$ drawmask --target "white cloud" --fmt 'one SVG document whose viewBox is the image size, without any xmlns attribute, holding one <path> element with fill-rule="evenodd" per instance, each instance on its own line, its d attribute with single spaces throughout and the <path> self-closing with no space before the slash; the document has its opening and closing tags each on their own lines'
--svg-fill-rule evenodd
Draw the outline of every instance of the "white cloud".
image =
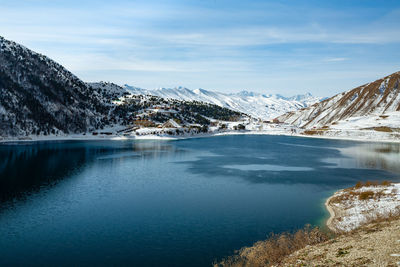
<svg viewBox="0 0 400 267">
<path fill-rule="evenodd" d="M 203 87 L 207 87 L 238 88 L 246 85 L 256 88 L 274 87 L 283 89 L 291 84 L 299 84 L 298 79 L 306 81 L 312 86 L 328 87 L 333 86 L 321 81 L 324 75 L 315 76 L 316 73 L 337 71 L 330 69 L 347 64 L 348 69 L 343 69 L 342 74 L 350 69 L 363 65 L 353 54 L 363 47 L 363 58 L 375 56 L 373 67 L 384 63 L 392 69 L 394 62 L 384 62 L 386 58 L 378 59 L 373 46 L 400 44 L 398 15 L 399 11 L 394 11 L 380 19 L 355 23 L 348 27 L 340 27 L 333 23 L 325 22 L 325 19 L 336 20 L 338 16 L 343 19 L 351 19 L 352 15 L 341 10 L 336 12 L 324 13 L 320 10 L 312 10 L 300 17 L 289 18 L 299 12 L 290 9 L 288 14 L 281 13 L 286 7 L 280 7 L 279 12 L 274 12 L 273 6 L 267 10 L 237 10 L 233 12 L 202 7 L 197 9 L 172 6 L 160 3 L 156 6 L 140 4 L 136 1 L 126 5 L 103 4 L 98 6 L 48 7 L 35 6 L 27 8 L 19 7 L 1 7 L 0 12 L 0 35 L 21 43 L 34 50 L 53 58 L 74 72 L 107 75 L 113 71 L 114 78 L 130 80 L 129 76 L 124 77 L 126 72 L 134 72 L 147 73 L 146 79 L 141 80 L 145 84 L 155 83 L 156 77 L 168 84 L 168 81 L 184 81 L 190 84 L 197 83 Z M 103 80 L 108 78 L 101 76 L 89 76 L 94 79 Z M 331 48 L 325 51 L 323 47 Z M 314 78 L 322 82 L 317 83 Z"/>
<path fill-rule="evenodd" d="M 340 57 L 335 57 L 331 58 L 328 58 L 323 61 L 330 62 L 340 62 L 348 60 L 348 58 Z"/>
</svg>

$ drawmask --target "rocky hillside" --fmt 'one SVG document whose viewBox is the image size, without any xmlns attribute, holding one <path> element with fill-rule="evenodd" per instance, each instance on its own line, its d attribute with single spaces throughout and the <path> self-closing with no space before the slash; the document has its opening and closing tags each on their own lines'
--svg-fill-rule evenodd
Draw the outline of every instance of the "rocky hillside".
<svg viewBox="0 0 400 267">
<path fill-rule="evenodd" d="M 88 88 L 89 87 L 93 89 L 92 90 L 98 93 L 103 99 L 107 99 L 110 104 L 110 100 L 115 100 L 123 96 L 131 94 L 126 89 L 120 86 L 110 82 L 104 82 L 102 81 L 100 82 L 87 83 Z"/>
<path fill-rule="evenodd" d="M 16 43 L 0 37 L 0 136 L 21 136 L 33 134 L 43 135 L 61 133 L 74 133 L 83 132 L 98 128 L 105 124 L 105 120 L 110 108 L 104 103 L 99 95 L 78 78 L 59 64 L 44 56 L 34 52 Z"/>
<path fill-rule="evenodd" d="M 376 121 L 383 120 L 386 124 L 390 124 L 391 118 L 397 119 L 400 109 L 400 91 L 399 87 L 400 79 L 400 71 L 370 83 L 363 85 L 351 90 L 334 96 L 321 102 L 301 110 L 287 113 L 277 118 L 282 122 L 288 123 L 308 129 L 313 128 L 319 128 L 332 126 L 345 122 L 351 122 L 352 119 L 357 118 L 356 125 L 362 127 L 365 121 L 365 127 L 378 126 L 382 123 Z M 374 118 L 372 124 L 367 121 L 368 118 Z"/>
</svg>

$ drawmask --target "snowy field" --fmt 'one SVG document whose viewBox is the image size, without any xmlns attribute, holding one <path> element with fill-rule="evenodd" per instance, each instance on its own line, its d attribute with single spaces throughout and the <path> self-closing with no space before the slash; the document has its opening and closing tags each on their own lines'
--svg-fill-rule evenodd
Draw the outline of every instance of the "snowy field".
<svg viewBox="0 0 400 267">
<path fill-rule="evenodd" d="M 397 184 L 364 186 L 341 190 L 335 193 L 332 197 L 327 200 L 327 206 L 331 216 L 327 223 L 328 227 L 336 231 L 347 232 L 355 229 L 362 225 L 377 219 L 384 219 L 393 215 L 400 214 L 400 185 L 398 182 Z"/>
</svg>

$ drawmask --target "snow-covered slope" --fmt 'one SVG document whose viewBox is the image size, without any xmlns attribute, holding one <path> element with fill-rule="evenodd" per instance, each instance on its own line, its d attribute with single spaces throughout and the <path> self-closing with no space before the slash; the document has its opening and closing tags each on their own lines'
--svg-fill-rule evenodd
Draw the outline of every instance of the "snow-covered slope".
<svg viewBox="0 0 400 267">
<path fill-rule="evenodd" d="M 278 117 L 279 121 L 284 122 L 306 128 L 316 128 L 327 127 L 344 129 L 349 128 L 357 128 L 361 129 L 371 127 L 393 127 L 400 128 L 397 122 L 400 114 L 400 90 L 399 86 L 400 80 L 400 72 L 397 72 L 380 79 L 334 96 L 321 102 L 304 109 L 297 111 L 288 113 Z M 392 122 L 392 118 L 396 120 L 395 126 Z"/>
<path fill-rule="evenodd" d="M 59 64 L 43 55 L 34 52 L 16 43 L 0 37 L 0 136 L 23 136 L 31 134 L 42 134 L 69 133 L 84 132 L 92 128 L 100 127 L 104 116 L 108 111 L 100 96 L 92 91 L 86 84 Z"/>
<path fill-rule="evenodd" d="M 129 91 L 134 94 L 140 95 L 143 94 L 153 95 L 165 98 L 189 101 L 200 101 L 213 104 L 247 114 L 257 118 L 268 119 L 274 118 L 287 112 L 297 110 L 303 108 L 320 101 L 322 98 L 314 97 L 310 94 L 302 95 L 298 95 L 293 97 L 287 98 L 280 95 L 268 95 L 244 91 L 234 94 L 228 94 L 202 89 L 198 89 L 192 90 L 184 87 L 170 88 L 164 88 L 149 90 L 125 85 L 124 87 Z"/>
<path fill-rule="evenodd" d="M 87 83 L 87 85 L 96 91 L 101 94 L 104 94 L 111 98 L 116 97 L 120 97 L 124 95 L 125 94 L 129 93 L 128 91 L 120 86 L 110 82 L 106 82 L 100 81 L 102 82 L 97 82 Z"/>
</svg>

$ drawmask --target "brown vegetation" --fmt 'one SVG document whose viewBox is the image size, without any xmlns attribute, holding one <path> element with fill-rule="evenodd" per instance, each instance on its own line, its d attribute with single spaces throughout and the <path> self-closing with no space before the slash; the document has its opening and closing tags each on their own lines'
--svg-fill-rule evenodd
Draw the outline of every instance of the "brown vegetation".
<svg viewBox="0 0 400 267">
<path fill-rule="evenodd" d="M 308 135 L 321 135 L 322 133 L 321 131 L 313 130 L 305 130 L 303 133 L 303 134 Z"/>
<path fill-rule="evenodd" d="M 280 263 L 285 257 L 296 251 L 309 245 L 314 245 L 328 240 L 329 236 L 317 227 L 313 228 L 309 225 L 304 228 L 294 233 L 271 234 L 267 240 L 257 242 L 251 247 L 245 247 L 239 250 L 236 255 L 229 257 L 218 263 L 214 263 L 214 267 L 223 267 L 227 266 L 236 267 L 255 266 L 253 267 L 262 266 L 273 266 Z"/>
<path fill-rule="evenodd" d="M 341 232 L 334 234 L 331 232 L 323 232 L 318 228 L 311 228 L 308 224 L 305 228 L 294 233 L 285 233 L 277 235 L 271 234 L 267 240 L 257 242 L 251 247 L 245 247 L 237 251 L 235 255 L 228 257 L 220 262 L 214 264 L 214 267 L 281 266 L 364 266 L 374 262 L 391 262 L 389 250 L 384 248 L 384 243 L 375 249 L 385 251 L 377 258 L 373 252 L 378 242 L 392 242 L 393 237 L 392 233 L 394 229 L 387 229 L 383 232 L 381 229 L 388 226 L 393 222 L 400 227 L 400 211 L 383 215 L 375 215 L 368 219 L 366 225 L 347 233 Z M 331 202 L 339 202 L 347 200 L 351 198 L 357 198 L 361 200 L 367 200 L 373 198 L 379 198 L 384 195 L 382 191 L 375 191 L 369 190 L 365 191 L 357 190 L 366 187 L 390 186 L 392 182 L 386 181 L 368 181 L 364 183 L 359 181 L 354 187 L 344 190 L 344 194 L 331 198 Z M 368 234 L 377 232 L 379 236 L 373 238 Z M 360 240 L 360 234 L 364 235 L 361 243 Z M 368 246 L 372 248 L 364 249 Z M 360 255 L 359 251 L 363 251 Z"/>
<path fill-rule="evenodd" d="M 357 198 L 360 200 L 377 199 L 381 198 L 381 197 L 385 195 L 381 191 L 375 192 L 370 190 L 361 192 L 359 191 L 354 191 L 356 190 L 365 187 L 390 186 L 391 182 L 387 181 L 381 181 L 383 182 L 375 181 L 366 181 L 365 183 L 361 182 L 359 182 L 353 187 L 344 190 L 345 193 L 336 196 L 331 198 L 329 203 L 341 203 L 341 202 Z"/>
<path fill-rule="evenodd" d="M 357 189 L 364 187 L 379 186 L 379 185 L 384 186 L 388 186 L 392 184 L 390 181 L 385 180 L 383 181 L 367 181 L 364 183 L 360 181 L 353 187 L 352 187 L 346 190 Z"/>
<path fill-rule="evenodd" d="M 381 127 L 374 127 L 373 130 L 381 132 L 393 132 L 392 128 L 384 126 L 379 126 Z"/>
<path fill-rule="evenodd" d="M 364 226 L 350 233 L 339 235 L 328 241 L 314 246 L 308 246 L 286 257 L 278 266 L 301 267 L 327 266 L 397 266 L 398 257 L 392 256 L 400 253 L 400 248 L 397 241 L 400 240 L 400 221 L 398 217 L 379 221 Z"/>
<path fill-rule="evenodd" d="M 375 193 L 372 191 L 366 191 L 359 193 L 359 195 L 358 196 L 360 200 L 365 200 L 374 198 Z"/>
</svg>

